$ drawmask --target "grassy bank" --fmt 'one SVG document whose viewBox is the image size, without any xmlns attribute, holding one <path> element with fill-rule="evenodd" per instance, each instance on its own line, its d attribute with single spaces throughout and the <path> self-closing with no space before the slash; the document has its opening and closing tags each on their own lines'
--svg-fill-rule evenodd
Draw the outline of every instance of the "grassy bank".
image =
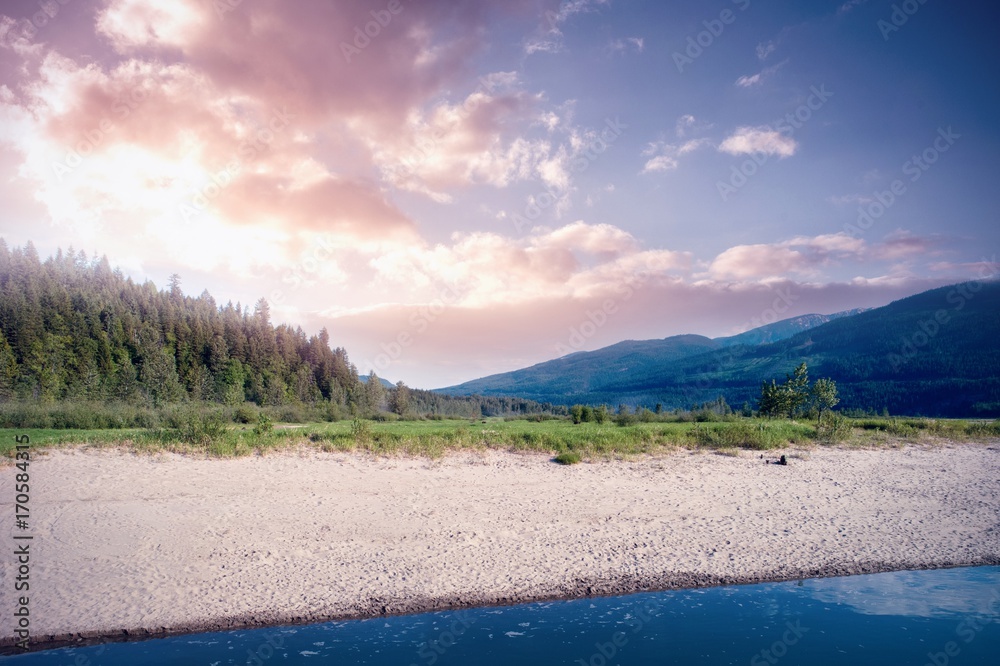
<svg viewBox="0 0 1000 666">
<path fill-rule="evenodd" d="M 626 425 L 586 423 L 574 424 L 567 419 L 535 420 L 452 420 L 376 421 L 359 419 L 301 424 L 273 424 L 266 412 L 256 412 L 256 422 L 238 424 L 221 412 L 188 412 L 149 428 L 83 429 L 20 428 L 0 429 L 0 453 L 11 457 L 17 435 L 29 435 L 35 448 L 82 444 L 93 446 L 122 446 L 138 452 L 173 451 L 223 457 L 247 455 L 305 445 L 328 451 L 356 451 L 389 455 L 414 455 L 436 457 L 452 450 L 490 449 L 551 454 L 568 463 L 590 459 L 659 453 L 684 448 L 705 449 L 731 453 L 741 449 L 767 451 L 791 446 L 837 444 L 853 446 L 876 446 L 953 441 L 989 441 L 1000 437 L 1000 422 L 924 419 L 876 418 L 851 419 L 838 417 L 819 429 L 814 421 L 773 420 L 754 418 L 733 418 L 718 422 L 637 423 Z"/>
</svg>

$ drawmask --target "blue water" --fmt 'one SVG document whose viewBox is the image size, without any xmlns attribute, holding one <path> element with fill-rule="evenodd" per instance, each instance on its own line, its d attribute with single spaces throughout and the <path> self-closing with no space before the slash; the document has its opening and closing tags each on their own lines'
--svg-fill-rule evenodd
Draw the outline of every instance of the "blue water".
<svg viewBox="0 0 1000 666">
<path fill-rule="evenodd" d="M 542 603 L 301 626 L 214 633 L 41 652 L 7 658 L 12 665 L 80 666 L 306 664 L 430 666 L 467 665 L 578 665 L 593 666 L 671 664 L 823 665 L 827 664 L 945 666 L 1000 665 L 1000 566 L 933 571 L 905 572 Z"/>
</svg>

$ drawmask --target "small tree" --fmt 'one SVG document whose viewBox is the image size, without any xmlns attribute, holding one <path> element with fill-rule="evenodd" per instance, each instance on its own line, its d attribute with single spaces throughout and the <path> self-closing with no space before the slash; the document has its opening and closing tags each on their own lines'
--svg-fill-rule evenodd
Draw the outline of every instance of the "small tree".
<svg viewBox="0 0 1000 666">
<path fill-rule="evenodd" d="M 779 385 L 773 380 L 762 383 L 760 403 L 760 414 L 770 417 L 783 416 L 793 418 L 798 410 L 806 403 L 810 396 L 807 365 L 802 362 L 792 373 L 786 375 L 786 381 Z"/>
<path fill-rule="evenodd" d="M 772 379 L 770 383 L 762 381 L 759 411 L 762 416 L 771 417 L 776 417 L 781 416 L 787 413 L 789 408 L 789 393 L 785 385 L 779 385 Z"/>
<path fill-rule="evenodd" d="M 398 381 L 394 388 L 390 390 L 390 396 L 389 400 L 392 411 L 400 416 L 404 416 L 409 407 L 410 397 L 410 390 L 403 381 Z"/>
<path fill-rule="evenodd" d="M 363 391 L 368 414 L 373 414 L 379 412 L 383 407 L 386 401 L 386 392 L 380 380 L 373 369 L 371 370 L 364 385 Z"/>
<path fill-rule="evenodd" d="M 583 420 L 583 414 L 584 406 L 579 404 L 572 406 L 570 410 L 572 420 L 574 424 L 580 424 Z"/>
<path fill-rule="evenodd" d="M 840 402 L 837 393 L 836 383 L 832 379 L 826 378 L 821 378 L 816 381 L 811 390 L 811 395 L 812 401 L 818 412 L 818 425 L 822 424 L 822 419 L 824 411 L 831 410 Z"/>
<path fill-rule="evenodd" d="M 785 384 L 790 392 L 789 400 L 791 404 L 788 414 L 788 418 L 793 418 L 796 412 L 809 401 L 810 392 L 807 365 L 803 362 L 795 369 L 791 375 L 786 375 L 786 380 Z"/>
</svg>

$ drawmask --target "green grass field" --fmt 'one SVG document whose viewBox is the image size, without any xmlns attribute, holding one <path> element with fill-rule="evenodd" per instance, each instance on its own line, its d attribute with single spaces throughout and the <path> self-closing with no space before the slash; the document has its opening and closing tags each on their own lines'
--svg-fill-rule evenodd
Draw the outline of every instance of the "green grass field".
<svg viewBox="0 0 1000 666">
<path fill-rule="evenodd" d="M 139 429 L 0 429 L 0 453 L 11 458 L 17 435 L 29 435 L 32 446 L 45 448 L 74 445 L 122 447 L 138 452 L 168 451 L 226 457 L 256 454 L 298 446 L 311 446 L 326 451 L 359 451 L 377 454 L 438 457 L 451 450 L 500 450 L 545 453 L 560 457 L 561 462 L 633 456 L 699 448 L 731 453 L 741 449 L 766 451 L 790 446 L 837 444 L 860 446 L 898 445 L 906 442 L 991 441 L 1000 437 L 1000 422 L 890 418 L 836 419 L 837 427 L 818 430 L 814 421 L 799 421 L 738 418 L 717 422 L 656 422 L 627 425 L 586 423 L 574 424 L 568 420 L 430 420 L 385 422 L 362 420 L 255 427 L 194 418 L 178 427 Z"/>
</svg>

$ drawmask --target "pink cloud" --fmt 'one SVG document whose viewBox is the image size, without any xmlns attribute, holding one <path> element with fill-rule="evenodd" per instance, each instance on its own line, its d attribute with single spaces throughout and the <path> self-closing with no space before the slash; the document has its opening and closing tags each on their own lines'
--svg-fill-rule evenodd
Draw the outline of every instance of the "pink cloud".
<svg viewBox="0 0 1000 666">
<path fill-rule="evenodd" d="M 821 268 L 848 262 L 897 260 L 927 251 L 939 243 L 936 239 L 914 236 L 906 232 L 897 232 L 888 236 L 885 241 L 871 247 L 863 240 L 842 232 L 811 237 L 800 236 L 779 243 L 746 245 L 732 247 L 719 254 L 709 266 L 709 272 L 713 277 L 743 279 L 784 277 L 789 274 L 815 275 Z"/>
<path fill-rule="evenodd" d="M 401 121 L 410 107 L 422 102 L 458 73 L 467 71 L 470 55 L 482 46 L 477 36 L 493 11 L 522 13 L 527 3 L 511 3 L 501 8 L 485 3 L 457 3 L 438 0 L 373 4 L 362 0 L 300 0 L 294 3 L 266 0 L 239 3 L 220 12 L 216 3 L 193 0 L 110 0 L 98 18 L 98 28 L 124 54 L 182 55 L 185 61 L 207 75 L 224 91 L 273 100 L 299 108 L 304 117 L 321 121 L 332 113 L 361 116 L 394 124 Z"/>
<path fill-rule="evenodd" d="M 939 255 L 942 243 L 940 236 L 919 236 L 903 230 L 898 230 L 888 235 L 881 243 L 872 248 L 872 256 L 878 259 L 894 261 L 920 256 L 932 256 Z"/>
<path fill-rule="evenodd" d="M 781 275 L 794 271 L 800 271 L 807 266 L 807 258 L 799 251 L 786 247 L 762 244 L 736 246 L 728 249 L 715 258 L 710 267 L 710 272 L 717 276 L 729 276 L 739 279 Z"/>
<path fill-rule="evenodd" d="M 268 220 L 278 221 L 280 225 L 298 231 L 335 232 L 358 238 L 377 238 L 385 240 L 393 234 L 400 234 L 400 239 L 413 238 L 416 231 L 413 223 L 370 184 L 333 178 L 326 178 L 297 188 L 288 178 L 277 175 L 251 174 L 238 180 L 219 197 L 218 206 L 221 213 L 235 224 L 266 224 Z"/>
</svg>

